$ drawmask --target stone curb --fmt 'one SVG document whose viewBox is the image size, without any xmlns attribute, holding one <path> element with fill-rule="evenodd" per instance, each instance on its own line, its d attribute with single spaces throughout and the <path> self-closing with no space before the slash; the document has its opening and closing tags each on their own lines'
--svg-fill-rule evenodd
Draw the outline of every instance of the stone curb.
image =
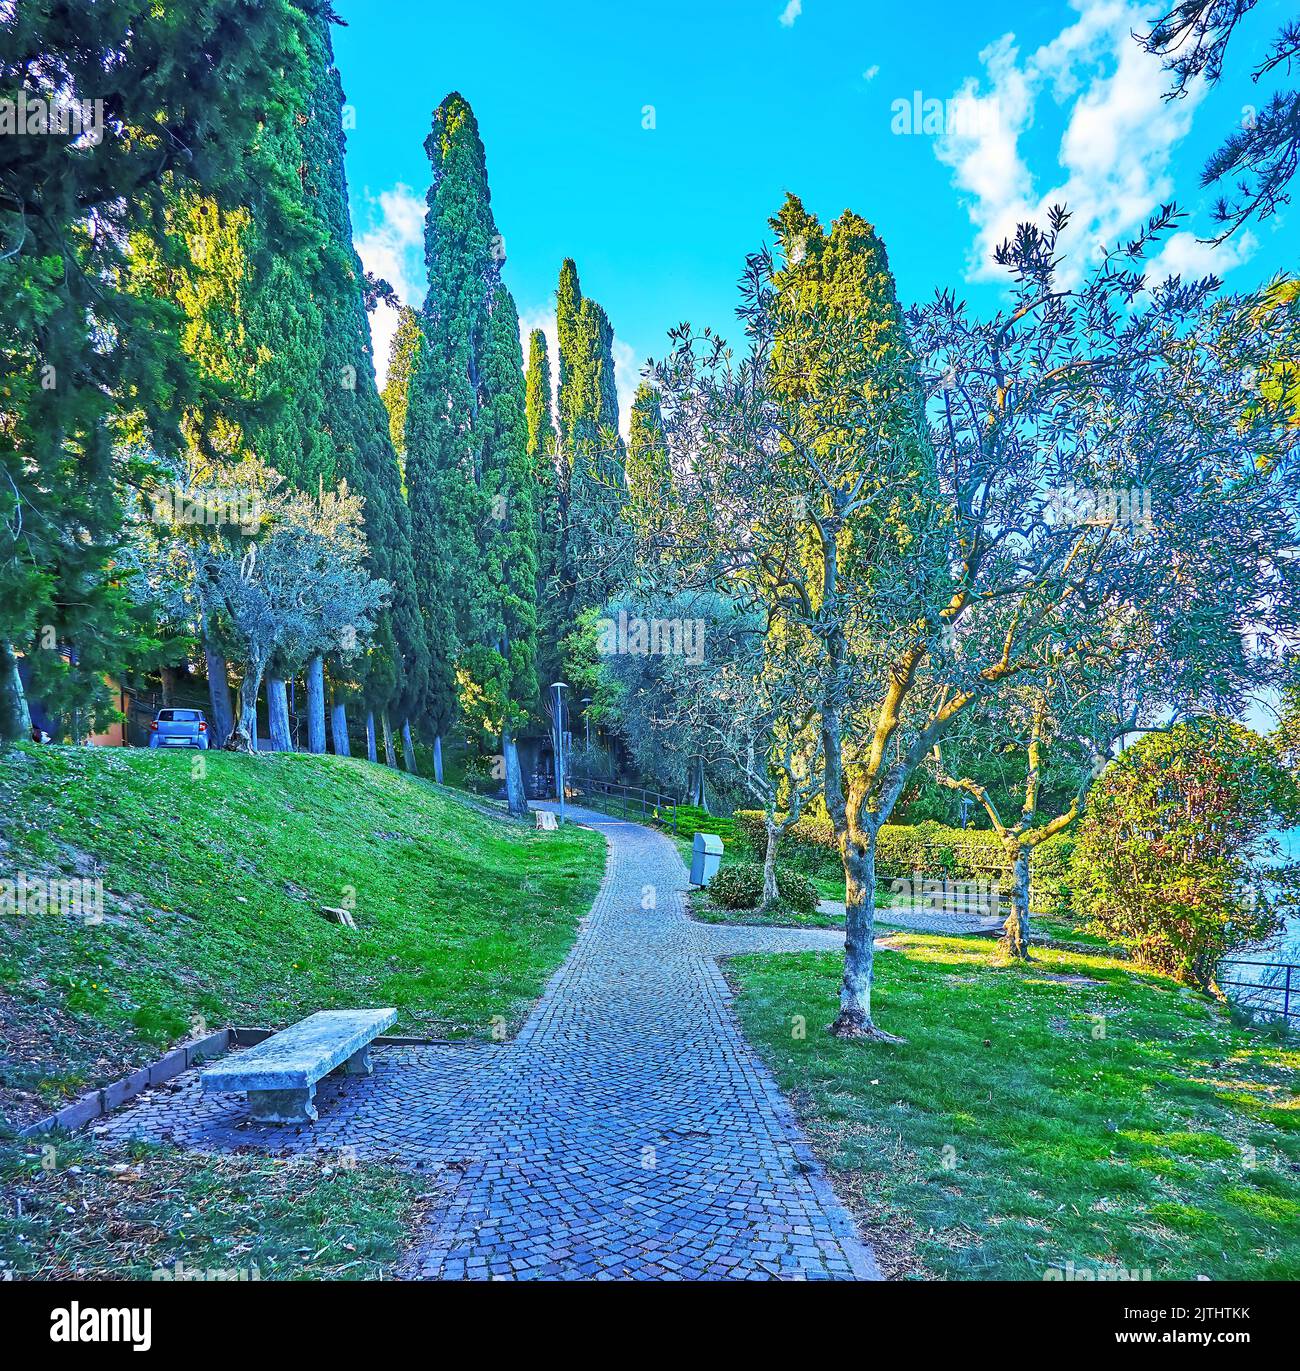
<svg viewBox="0 0 1300 1371">
<path fill-rule="evenodd" d="M 226 1051 L 232 1042 L 235 1029 L 222 1029 L 169 1051 L 163 1058 L 97 1090 L 90 1092 L 56 1112 L 19 1130 L 19 1137 L 37 1136 L 58 1129 L 70 1131 L 80 1128 L 131 1100 L 148 1087 L 161 1084 L 177 1076 L 200 1060 Z"/>
<path fill-rule="evenodd" d="M 278 1030 L 256 1027 L 230 1027 L 182 1044 L 164 1055 L 161 1059 L 101 1088 L 91 1091 L 56 1112 L 18 1130 L 18 1137 L 38 1136 L 57 1129 L 71 1131 L 78 1129 L 131 1101 L 146 1089 L 166 1083 L 204 1059 L 219 1055 L 234 1047 L 250 1047 L 268 1038 Z M 456 1040 L 396 1035 L 376 1037 L 374 1046 L 407 1046 L 452 1045 Z"/>
<path fill-rule="evenodd" d="M 862 1281 L 883 1281 L 884 1277 L 871 1247 L 861 1236 L 849 1211 L 834 1190 L 824 1167 L 804 1135 L 803 1129 L 791 1104 L 742 1028 L 741 1038 L 753 1062 L 755 1079 L 769 1100 L 775 1116 L 787 1130 L 786 1142 L 802 1169 L 832 1228 L 840 1239 L 855 1279 Z M 733 1015 L 735 994 L 716 958 L 710 958 L 718 994 Z"/>
</svg>

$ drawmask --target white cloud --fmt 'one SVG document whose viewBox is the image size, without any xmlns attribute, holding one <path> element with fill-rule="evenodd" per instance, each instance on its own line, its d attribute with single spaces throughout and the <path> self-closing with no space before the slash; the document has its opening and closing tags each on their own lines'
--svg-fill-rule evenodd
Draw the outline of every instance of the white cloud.
<svg viewBox="0 0 1300 1371">
<path fill-rule="evenodd" d="M 1253 256 L 1259 245 L 1257 237 L 1247 228 L 1218 246 L 1202 241 L 1193 231 L 1181 230 L 1167 237 L 1161 250 L 1148 266 L 1148 275 L 1154 281 L 1173 275 L 1181 276 L 1184 281 L 1199 279 L 1207 275 L 1221 276 L 1234 267 L 1244 264 Z"/>
<path fill-rule="evenodd" d="M 612 349 L 615 367 L 615 381 L 619 405 L 619 428 L 625 440 L 629 435 L 631 411 L 640 379 L 641 364 L 632 346 L 615 336 Z"/>
<path fill-rule="evenodd" d="M 780 24 L 785 27 L 792 27 L 796 20 L 802 14 L 802 0 L 789 0 L 779 17 Z"/>
<path fill-rule="evenodd" d="M 1070 0 L 1080 17 L 1045 45 L 1022 57 L 1013 34 L 1004 36 L 981 51 L 982 76 L 968 78 L 957 96 L 973 101 L 977 116 L 936 141 L 936 155 L 953 169 L 953 183 L 966 194 L 975 235 L 968 267 L 968 279 L 1005 279 L 991 251 L 1026 218 L 1044 223 L 1049 206 L 1064 203 L 1072 214 L 1063 275 L 1076 280 L 1099 243 L 1112 245 L 1131 234 L 1159 204 L 1175 198 L 1170 157 L 1188 131 L 1205 88 L 1195 85 L 1183 101 L 1162 100 L 1167 81 L 1156 58 L 1144 52 L 1131 35 L 1143 29 L 1143 10 L 1123 0 Z M 1248 257 L 1256 244 L 1236 243 L 1214 250 L 1181 233 L 1169 238 L 1161 255 L 1161 274 L 1187 265 L 1200 274 L 1225 271 Z M 1049 100 L 1066 114 L 1054 165 L 1031 169 L 1021 141 L 1037 119 L 1050 117 Z"/>
<path fill-rule="evenodd" d="M 862 72 L 864 80 L 868 82 L 872 81 L 878 75 L 880 68 L 878 64 L 874 64 Z"/>
<path fill-rule="evenodd" d="M 386 280 L 393 286 L 402 303 L 419 307 L 427 288 L 424 276 L 423 244 L 425 200 L 405 184 L 400 183 L 376 197 L 367 197 L 372 210 L 372 227 L 355 238 L 355 245 L 365 269 Z M 398 311 L 381 303 L 370 315 L 377 379 L 382 388 L 386 378 L 391 341 L 397 329 Z"/>
</svg>

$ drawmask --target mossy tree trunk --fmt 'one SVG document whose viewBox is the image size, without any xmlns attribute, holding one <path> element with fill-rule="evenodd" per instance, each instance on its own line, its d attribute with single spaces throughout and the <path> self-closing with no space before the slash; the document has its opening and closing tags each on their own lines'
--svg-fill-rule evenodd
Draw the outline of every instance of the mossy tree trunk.
<svg viewBox="0 0 1300 1371">
<path fill-rule="evenodd" d="M 32 726 L 30 714 L 19 670 L 17 657 L 10 643 L 0 641 L 0 740 L 26 739 L 30 734 Z"/>
<path fill-rule="evenodd" d="M 318 654 L 309 659 L 306 676 L 308 749 L 311 754 L 320 755 L 326 752 L 324 665 L 323 657 Z"/>
<path fill-rule="evenodd" d="M 405 769 L 412 775 L 417 774 L 417 767 L 410 724 L 409 720 L 403 720 L 401 732 Z"/>
<path fill-rule="evenodd" d="M 1031 932 L 1030 915 L 1030 883 L 1031 847 L 1016 841 L 1011 856 L 1012 882 L 1011 911 L 1004 925 L 1004 931 L 1000 945 L 1004 955 L 1017 960 L 1030 960 L 1029 948 Z"/>
<path fill-rule="evenodd" d="M 339 756 L 351 756 L 345 703 L 336 698 L 332 706 L 331 715 L 331 729 L 335 754 Z"/>
<path fill-rule="evenodd" d="M 286 681 L 281 676 L 269 675 L 266 681 L 266 690 L 268 721 L 268 734 L 272 751 L 293 752 L 293 741 L 291 735 Z"/>
<path fill-rule="evenodd" d="M 846 928 L 844 969 L 840 994 L 840 1013 L 829 1030 L 838 1037 L 875 1036 L 877 1032 L 872 1019 L 872 994 L 874 955 L 876 833 L 870 832 L 864 841 L 844 840 L 842 850 L 846 888 Z"/>
<path fill-rule="evenodd" d="M 763 892 L 760 910 L 767 910 L 775 906 L 779 900 L 779 891 L 776 873 L 776 862 L 780 836 L 779 826 L 768 815 L 766 826 L 766 841 L 763 872 Z"/>
<path fill-rule="evenodd" d="M 527 816 L 529 809 L 524 788 L 517 747 L 511 731 L 507 725 L 502 732 L 502 744 L 508 807 L 509 813 L 516 817 Z"/>
</svg>

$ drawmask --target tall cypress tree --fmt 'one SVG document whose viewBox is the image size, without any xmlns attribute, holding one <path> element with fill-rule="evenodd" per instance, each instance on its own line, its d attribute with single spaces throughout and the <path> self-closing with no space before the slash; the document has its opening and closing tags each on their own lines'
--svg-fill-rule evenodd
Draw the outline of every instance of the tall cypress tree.
<svg viewBox="0 0 1300 1371">
<path fill-rule="evenodd" d="M 452 92 L 434 111 L 432 130 L 424 145 L 433 169 L 424 233 L 429 286 L 421 317 L 422 339 L 410 379 L 406 433 L 406 480 L 412 520 L 415 583 L 431 659 L 426 713 L 434 732 L 436 756 L 457 709 L 457 667 L 463 643 L 476 641 L 471 606 L 481 603 L 483 570 L 476 539 L 488 513 L 484 499 L 479 389 L 492 293 L 500 279 L 500 240 L 491 211 L 484 151 L 472 110 L 462 96 Z"/>
<path fill-rule="evenodd" d="M 556 436 L 551 407 L 551 374 L 547 342 L 542 329 L 534 329 L 530 334 L 527 364 L 525 402 L 527 426 L 527 448 L 537 470 L 540 485 L 546 468 L 554 465 L 556 446 Z"/>
<path fill-rule="evenodd" d="M 205 388 L 198 369 L 178 343 L 182 317 L 172 298 L 138 288 L 129 268 L 129 247 L 141 234 L 158 237 L 168 207 L 180 191 L 213 197 L 223 210 L 271 199 L 253 167 L 257 126 L 266 118 L 274 76 L 287 61 L 297 16 L 286 0 L 198 0 L 183 8 L 145 0 L 121 0 L 113 5 L 9 5 L 0 19 L 0 90 L 35 101 L 101 101 L 106 124 L 97 141 L 79 139 L 79 131 L 0 138 L 0 211 L 5 223 L 0 269 L 0 527 L 0 737 L 18 732 L 25 712 L 14 657 L 22 651 L 45 703 L 89 732 L 92 715 L 108 712 L 104 675 L 121 670 L 145 637 L 130 608 L 117 551 L 123 516 L 122 491 L 146 477 L 134 453 L 176 454 L 185 447 L 180 422 Z M 105 346 L 105 338 L 127 340 L 129 345 Z"/>
<path fill-rule="evenodd" d="M 567 492 L 561 582 L 565 619 L 572 624 L 580 610 L 602 603 L 614 587 L 615 577 L 612 561 L 613 533 L 624 492 L 624 449 L 619 433 L 619 417 L 612 346 L 613 330 L 604 308 L 582 293 L 575 264 L 567 259 L 562 266 L 557 293 L 557 325 L 560 371 L 559 404 L 563 470 Z"/>
<path fill-rule="evenodd" d="M 389 416 L 390 436 L 395 450 L 400 458 L 405 457 L 407 411 L 411 376 L 421 339 L 419 312 L 410 306 L 403 306 L 400 311 L 399 322 L 391 344 L 387 379 L 381 395 Z"/>
<path fill-rule="evenodd" d="M 561 580 L 567 488 L 552 412 L 551 372 L 546 337 L 539 328 L 530 334 L 526 381 L 526 409 L 528 428 L 528 452 L 535 476 L 537 517 L 538 671 L 543 686 L 558 676 L 561 663 L 560 642 L 567 627 L 562 618 Z"/>
<path fill-rule="evenodd" d="M 630 416 L 626 463 L 627 499 L 622 513 L 639 540 L 646 540 L 664 525 L 675 497 L 658 389 L 649 382 L 641 382 L 636 392 Z"/>
<path fill-rule="evenodd" d="M 574 430 L 577 420 L 579 382 L 574 369 L 580 367 L 583 350 L 580 343 L 578 318 L 583 298 L 576 266 L 572 259 L 565 259 L 560 270 L 556 299 L 558 384 L 557 399 L 560 447 L 563 460 L 567 463 Z"/>
<path fill-rule="evenodd" d="M 528 415 L 517 311 L 509 291 L 498 281 L 493 287 L 479 379 L 482 487 L 488 515 L 480 536 L 483 573 L 469 628 L 475 640 L 462 661 L 462 676 L 470 690 L 480 694 L 486 708 L 483 724 L 499 732 L 510 811 L 521 815 L 527 809 L 515 738 L 537 697 L 536 663 L 538 626 L 537 587 L 536 465 L 528 450 Z"/>
<path fill-rule="evenodd" d="M 367 280 L 353 244 L 344 159 L 343 92 L 334 60 L 328 15 L 314 18 L 314 79 L 309 120 L 304 129 L 303 175 L 322 227 L 323 356 L 319 375 L 323 404 L 323 424 L 332 441 L 336 474 L 365 499 L 364 516 L 372 573 L 393 585 L 392 603 L 381 621 L 360 679 L 366 704 L 373 710 L 393 711 L 403 726 L 421 716 L 428 698 L 430 670 L 428 641 L 416 595 L 411 518 L 402 490 L 401 475 L 390 435 L 389 416 L 377 390 L 367 309 Z M 407 765 L 414 764 L 408 746 Z"/>
</svg>

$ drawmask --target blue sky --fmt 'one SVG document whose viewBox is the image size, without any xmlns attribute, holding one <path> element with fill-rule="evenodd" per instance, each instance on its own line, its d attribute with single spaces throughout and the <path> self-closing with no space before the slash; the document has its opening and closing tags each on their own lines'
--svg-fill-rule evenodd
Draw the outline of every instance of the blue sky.
<svg viewBox="0 0 1300 1371">
<path fill-rule="evenodd" d="M 1262 0 L 1236 36 L 1222 85 L 1172 105 L 1161 102 L 1162 76 L 1128 35 L 1161 9 L 1117 0 L 1060 0 L 995 11 L 955 2 L 903 6 L 866 0 L 629 0 L 601 4 L 500 0 L 478 5 L 402 0 L 335 0 L 349 27 L 335 30 L 337 58 L 356 125 L 348 134 L 348 163 L 356 236 L 363 259 L 415 304 L 423 296 L 421 226 L 429 169 L 422 147 L 434 105 L 453 88 L 471 100 L 485 142 L 494 209 L 507 246 L 506 275 L 526 323 L 548 325 L 560 261 L 574 256 L 586 291 L 605 305 L 616 329 L 620 391 L 629 395 L 642 359 L 663 352 L 665 329 L 683 320 L 732 332 L 735 280 L 788 189 L 825 219 L 851 207 L 875 223 L 886 242 L 904 304 L 950 285 L 991 310 L 1001 294 L 987 251 L 1015 222 L 1062 198 L 1077 212 L 1074 240 L 1080 259 L 1099 242 L 1123 236 L 1162 201 L 1175 198 L 1193 213 L 1160 262 L 1162 269 L 1218 273 L 1242 289 L 1300 262 L 1296 209 L 1249 228 L 1216 251 L 1196 241 L 1210 226 L 1197 175 L 1205 157 L 1250 103 L 1263 103 L 1246 72 L 1292 7 L 1281 0 Z M 963 99 L 960 131 L 940 137 L 896 132 L 899 100 L 911 107 L 916 91 L 922 100 Z M 376 341 L 384 352 L 393 321 L 380 315 Z"/>
</svg>

